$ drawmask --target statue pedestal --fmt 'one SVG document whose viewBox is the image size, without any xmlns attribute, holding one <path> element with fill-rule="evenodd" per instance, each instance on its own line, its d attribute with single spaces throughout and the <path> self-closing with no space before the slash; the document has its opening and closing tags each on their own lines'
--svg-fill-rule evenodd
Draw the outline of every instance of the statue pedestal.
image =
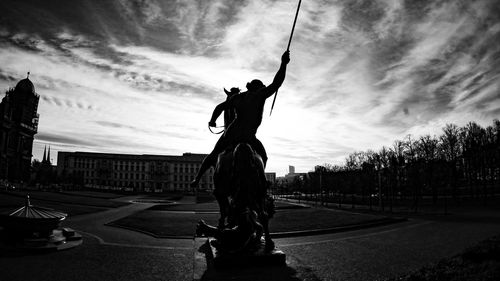
<svg viewBox="0 0 500 281">
<path fill-rule="evenodd" d="M 259 249 L 255 252 L 249 253 L 239 253 L 235 254 L 220 252 L 210 245 L 210 241 L 215 240 L 212 238 L 200 237 L 196 237 L 194 241 L 194 260 L 193 281 L 202 281 L 247 280 L 269 280 L 269 276 L 279 276 L 283 275 L 288 276 L 290 273 L 290 269 L 286 264 L 286 256 L 282 251 L 276 250 L 266 253 L 263 249 Z M 291 278 L 282 278 L 278 280 L 296 280 Z"/>
<path fill-rule="evenodd" d="M 213 238 L 209 238 L 208 241 L 211 251 L 215 268 L 220 269 L 237 267 L 248 266 L 282 266 L 286 265 L 286 255 L 280 250 L 275 248 L 275 249 L 267 253 L 264 249 L 264 242 L 261 243 L 258 248 L 253 251 L 249 251 L 234 253 L 223 252 L 219 251 L 214 247 L 212 245 Z"/>
</svg>

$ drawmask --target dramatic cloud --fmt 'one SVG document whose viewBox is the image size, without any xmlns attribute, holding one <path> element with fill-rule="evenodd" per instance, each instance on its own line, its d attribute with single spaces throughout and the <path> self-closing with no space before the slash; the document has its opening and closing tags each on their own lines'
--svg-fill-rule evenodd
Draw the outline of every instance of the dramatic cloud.
<svg viewBox="0 0 500 281">
<path fill-rule="evenodd" d="M 12 1 L 0 1 L 0 86 L 4 89 L 12 87 L 29 72 L 40 97 L 40 131 L 36 136 L 34 158 L 41 158 L 45 144 L 51 145 L 53 150 L 76 150 L 147 154 L 178 154 L 185 152 L 209 153 L 218 137 L 209 133 L 206 126 L 214 106 L 225 98 L 222 89 L 236 86 L 243 89 L 247 81 L 258 77 L 266 84 L 270 83 L 278 67 L 281 53 L 285 50 L 298 1 L 232 1 L 228 0 L 194 1 L 114 0 L 108 1 Z M 295 165 L 299 171 L 308 171 L 316 164 L 340 162 L 354 150 L 377 149 L 409 134 L 438 133 L 446 123 L 462 124 L 471 120 L 485 125 L 500 116 L 500 7 L 495 0 L 461 1 L 412 1 L 386 0 L 334 1 L 303 1 L 291 48 L 292 60 L 288 67 L 287 79 L 280 90 L 273 115 L 269 118 L 270 100 L 266 105 L 264 120 L 258 134 L 269 153 L 268 170 L 284 174 L 288 165 Z"/>
</svg>

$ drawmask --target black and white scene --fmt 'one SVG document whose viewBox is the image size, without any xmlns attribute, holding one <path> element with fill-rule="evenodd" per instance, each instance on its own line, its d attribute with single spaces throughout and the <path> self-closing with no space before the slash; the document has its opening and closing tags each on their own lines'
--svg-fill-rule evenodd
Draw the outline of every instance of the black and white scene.
<svg viewBox="0 0 500 281">
<path fill-rule="evenodd" d="M 203 281 L 277 280 L 282 281 L 439 281 L 500 280 L 500 2 L 496 0 L 0 0 L 0 281 L 174 280 Z"/>
</svg>

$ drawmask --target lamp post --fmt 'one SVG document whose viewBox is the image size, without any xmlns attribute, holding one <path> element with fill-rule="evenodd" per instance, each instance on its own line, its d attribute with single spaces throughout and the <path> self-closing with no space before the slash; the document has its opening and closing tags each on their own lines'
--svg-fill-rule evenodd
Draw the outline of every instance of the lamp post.
<svg viewBox="0 0 500 281">
<path fill-rule="evenodd" d="M 319 175 L 319 186 L 320 196 L 321 204 L 323 207 L 323 195 L 322 180 L 322 172 L 323 174 L 322 170 L 320 170 Z"/>
</svg>

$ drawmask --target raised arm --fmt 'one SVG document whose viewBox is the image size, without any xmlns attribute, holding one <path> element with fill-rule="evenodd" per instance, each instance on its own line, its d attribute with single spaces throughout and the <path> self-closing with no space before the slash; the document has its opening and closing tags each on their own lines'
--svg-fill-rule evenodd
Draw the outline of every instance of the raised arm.
<svg viewBox="0 0 500 281">
<path fill-rule="evenodd" d="M 286 73 L 286 67 L 290 60 L 290 53 L 289 51 L 285 51 L 282 56 L 281 59 L 281 64 L 279 69 L 274 78 L 272 83 L 268 86 L 267 86 L 263 92 L 263 96 L 264 94 L 266 99 L 271 96 L 277 91 L 284 81 Z"/>
</svg>

